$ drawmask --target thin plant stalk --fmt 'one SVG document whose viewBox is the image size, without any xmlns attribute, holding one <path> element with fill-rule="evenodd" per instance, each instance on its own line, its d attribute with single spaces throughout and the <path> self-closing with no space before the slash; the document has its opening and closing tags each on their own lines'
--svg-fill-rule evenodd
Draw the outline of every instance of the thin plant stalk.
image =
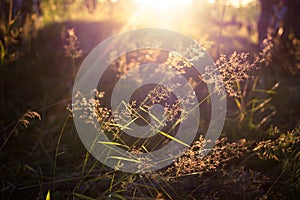
<svg viewBox="0 0 300 200">
<path fill-rule="evenodd" d="M 224 20 L 227 4 L 227 0 L 222 1 L 223 5 L 222 6 L 221 18 L 220 22 L 219 37 L 219 41 L 217 47 L 217 56 L 219 56 L 221 51 L 221 42 L 223 39 L 222 31 L 223 31 L 224 24 Z"/>
</svg>

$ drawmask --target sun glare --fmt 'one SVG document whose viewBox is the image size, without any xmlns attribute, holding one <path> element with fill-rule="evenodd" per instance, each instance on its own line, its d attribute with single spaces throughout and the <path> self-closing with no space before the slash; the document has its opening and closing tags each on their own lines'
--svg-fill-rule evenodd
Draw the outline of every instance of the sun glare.
<svg viewBox="0 0 300 200">
<path fill-rule="evenodd" d="M 246 6 L 256 0 L 226 0 L 226 2 L 227 4 L 232 6 L 235 7 L 239 8 L 240 7 Z M 212 4 L 216 2 L 216 0 L 208 0 L 208 2 Z"/>
<path fill-rule="evenodd" d="M 193 0 L 134 0 L 134 2 L 137 2 L 135 3 L 151 6 L 164 7 L 168 7 L 172 6 L 173 7 L 174 5 L 177 6 L 180 4 L 183 5 L 187 5 L 191 4 Z"/>
<path fill-rule="evenodd" d="M 138 5 L 138 9 L 136 10 L 135 14 L 131 20 L 133 24 L 133 22 L 139 22 L 139 24 L 143 24 L 145 26 L 149 25 L 150 26 L 163 26 L 163 27 L 172 25 L 171 24 L 173 20 L 174 23 L 174 18 L 181 14 L 185 12 L 187 12 L 191 9 L 190 6 L 192 4 L 193 0 L 131 0 L 134 2 Z"/>
</svg>

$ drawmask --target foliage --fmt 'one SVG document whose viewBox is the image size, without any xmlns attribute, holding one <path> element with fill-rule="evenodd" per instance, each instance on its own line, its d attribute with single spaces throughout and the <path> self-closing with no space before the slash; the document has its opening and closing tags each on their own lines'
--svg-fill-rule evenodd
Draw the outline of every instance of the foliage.
<svg viewBox="0 0 300 200">
<path fill-rule="evenodd" d="M 299 188 L 300 186 L 300 168 L 299 170 L 300 162 L 300 128 L 298 125 L 294 130 L 283 133 L 279 135 L 279 131 L 276 127 L 271 134 L 276 138 L 264 141 L 260 141 L 254 149 L 258 154 L 261 159 L 270 160 L 275 160 L 281 163 L 282 173 L 289 173 L 288 184 L 294 185 Z"/>
<path fill-rule="evenodd" d="M 199 24 L 199 15 L 190 20 L 190 15 L 177 16 L 193 24 L 188 28 L 180 29 L 186 33 L 191 33 L 204 40 L 209 38 L 222 47 L 220 56 L 214 53 L 214 46 L 211 41 L 201 44 L 202 48 L 196 47 L 190 48 L 187 54 L 193 54 L 192 59 L 198 59 L 203 53 L 202 49 L 211 51 L 215 58 L 219 77 L 212 77 L 209 66 L 203 76 L 194 76 L 191 72 L 193 67 L 189 62 L 171 53 L 158 50 L 132 52 L 113 61 L 104 79 L 106 90 L 100 87 L 92 92 L 96 98 L 88 99 L 84 94 L 78 93 L 74 104 L 65 109 L 70 100 L 70 89 L 81 59 L 91 46 L 111 35 L 116 31 L 125 30 L 116 23 L 117 19 L 110 16 L 111 8 L 105 3 L 101 3 L 94 15 L 87 12 L 84 0 L 51 0 L 42 2 L 44 25 L 39 31 L 36 27 L 38 20 L 35 15 L 29 15 L 23 24 L 18 14 L 15 18 L 0 20 L 0 37 L 1 79 L 5 84 L 1 90 L 1 97 L 6 101 L 3 105 L 7 112 L 1 112 L 0 125 L 1 139 L 0 164 L 1 194 L 4 199 L 51 199 L 65 199 L 233 199 L 297 199 L 300 195 L 300 145 L 300 125 L 291 131 L 279 132 L 277 128 L 267 135 L 267 129 L 276 125 L 282 126 L 275 117 L 282 119 L 284 123 L 283 128 L 290 130 L 298 116 L 297 103 L 294 97 L 299 89 L 299 82 L 295 81 L 299 72 L 299 39 L 291 35 L 288 49 L 283 51 L 278 47 L 274 38 L 268 37 L 258 49 L 253 47 L 253 38 L 257 34 L 255 27 L 251 31 L 255 33 L 249 37 L 246 24 L 258 17 L 248 13 L 257 13 L 257 3 L 253 7 L 239 8 L 227 7 L 222 20 L 223 25 L 235 14 L 242 25 L 238 30 L 228 26 L 222 27 L 222 41 L 214 34 L 220 25 L 219 22 L 206 20 L 205 15 L 220 19 L 220 12 L 213 9 L 213 5 L 206 5 L 209 12 L 203 14 L 203 25 Z M 125 122 L 131 123 L 133 119 L 145 124 L 149 123 L 149 119 L 156 122 L 151 131 L 160 130 L 162 126 L 178 123 L 185 104 L 190 103 L 190 95 L 176 101 L 167 101 L 171 94 L 166 87 L 152 87 L 139 99 L 134 99 L 118 113 L 114 113 L 108 105 L 109 95 L 113 83 L 137 65 L 162 61 L 162 70 L 167 70 L 171 67 L 186 77 L 194 88 L 203 91 L 201 84 L 214 82 L 215 93 L 223 80 L 228 97 L 229 107 L 224 135 L 217 141 L 213 142 L 200 137 L 179 157 L 174 157 L 174 164 L 155 172 L 136 174 L 130 174 L 111 169 L 101 164 L 86 151 L 76 133 L 72 119 L 72 114 L 80 114 L 83 120 L 88 124 L 99 123 L 112 140 L 105 145 L 115 145 L 137 154 L 150 151 L 171 140 L 184 145 L 182 141 L 177 141 L 172 132 L 164 131 L 158 133 L 161 143 L 145 140 L 129 141 L 120 134 L 127 128 Z M 164 105 L 163 119 L 153 119 L 149 107 L 155 104 Z M 207 96 L 202 103 L 205 112 L 211 106 Z M 210 37 L 205 36 L 201 31 L 204 26 Z M 28 108 L 33 108 L 24 114 L 19 112 Z M 205 130 L 202 126 L 205 122 L 201 121 L 200 133 Z M 207 156 L 203 156 L 208 149 L 212 151 Z M 90 20 L 85 22 L 79 22 L 73 19 Z M 275 70 L 282 68 L 284 75 Z M 293 85 L 291 92 L 286 83 Z M 279 110 L 281 105 L 288 114 Z M 102 23 L 91 22 L 100 19 Z M 179 87 L 175 83 L 171 89 Z M 136 77 L 137 82 L 143 77 Z M 204 148 L 213 145 L 212 149 Z M 132 7 L 127 13 L 136 8 Z M 123 17 L 120 11 L 119 18 Z M 124 21 L 130 18 L 125 16 Z"/>
</svg>

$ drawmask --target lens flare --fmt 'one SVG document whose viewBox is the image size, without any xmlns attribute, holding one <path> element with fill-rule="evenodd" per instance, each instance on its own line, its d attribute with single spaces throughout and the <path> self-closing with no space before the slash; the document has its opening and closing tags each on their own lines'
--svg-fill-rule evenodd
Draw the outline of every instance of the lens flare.
<svg viewBox="0 0 300 200">
<path fill-rule="evenodd" d="M 187 5 L 192 3 L 193 0 L 135 0 L 133 1 L 139 4 L 151 5 L 160 6 L 171 6 L 175 4 L 183 4 Z"/>
<path fill-rule="evenodd" d="M 251 3 L 255 1 L 256 0 L 227 0 L 226 3 L 227 4 L 237 8 L 241 7 L 246 6 Z M 208 0 L 209 3 L 214 4 L 216 1 L 217 0 Z"/>
<path fill-rule="evenodd" d="M 135 13 L 130 20 L 132 24 L 130 25 L 135 25 L 139 27 L 145 27 L 149 26 L 154 27 L 158 27 L 171 28 L 172 24 L 178 23 L 179 16 L 188 16 L 193 0 L 131 0 L 138 6 Z"/>
</svg>

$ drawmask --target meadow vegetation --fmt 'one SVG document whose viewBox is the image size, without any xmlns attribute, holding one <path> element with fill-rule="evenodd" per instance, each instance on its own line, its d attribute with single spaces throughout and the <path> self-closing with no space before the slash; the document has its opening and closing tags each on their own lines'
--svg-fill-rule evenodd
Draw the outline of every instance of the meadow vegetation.
<svg viewBox="0 0 300 200">
<path fill-rule="evenodd" d="M 115 3 L 100 0 L 96 8 L 86 6 L 85 1 L 70 0 L 64 1 L 41 1 L 42 17 L 33 12 L 21 13 L 13 16 L 9 5 L 1 15 L 0 28 L 0 159 L 1 199 L 81 199 L 85 200 L 102 199 L 286 199 L 300 199 L 300 193 L 300 50 L 300 39 L 291 34 L 288 41 L 282 42 L 277 34 L 270 35 L 259 45 L 256 23 L 259 13 L 259 3 L 253 3 L 245 7 L 236 8 L 218 1 L 213 4 L 203 1 L 196 1 L 186 10 L 181 10 L 169 16 L 148 13 L 134 20 L 133 11 L 137 10 L 137 5 L 128 0 Z M 157 171 L 142 173 L 148 166 L 141 166 L 141 173 L 132 174 L 118 171 L 118 166 L 112 169 L 99 162 L 86 150 L 77 134 L 73 119 L 74 115 L 79 115 L 88 124 L 99 123 L 101 128 L 112 142 L 108 145 L 116 145 L 137 155 L 157 149 L 175 139 L 181 113 L 185 113 L 185 105 L 190 105 L 192 96 L 176 99 L 167 87 L 148 84 L 138 90 L 132 95 L 131 102 L 123 105 L 124 109 L 115 114 L 110 105 L 110 95 L 116 81 L 137 66 L 149 62 L 159 62 L 162 71 L 167 71 L 171 68 L 184 76 L 198 95 L 201 118 L 196 139 L 188 149 L 170 165 Z M 198 41 L 202 47 L 193 47 L 194 51 L 186 51 L 191 59 L 200 59 L 204 50 L 212 56 L 219 74 L 217 78 L 208 66 L 203 75 L 196 75 L 191 62 L 175 54 L 157 49 L 137 50 L 112 61 L 94 91 L 96 97 L 88 100 L 84 95 L 78 92 L 75 102 L 71 102 L 73 86 L 77 71 L 83 60 L 96 45 L 110 36 L 124 31 L 151 26 L 170 29 L 189 35 Z M 226 121 L 221 137 L 216 141 L 205 140 L 202 134 L 207 130 L 211 114 L 206 84 L 212 84 L 218 94 L 219 80 L 223 81 L 227 103 Z M 162 120 L 158 118 L 151 131 L 163 130 L 158 135 L 150 139 L 135 139 L 124 135 L 125 124 L 133 121 L 142 126 L 154 119 L 149 108 L 156 103 L 165 106 Z M 204 146 L 211 146 L 210 153 L 206 156 Z M 91 116 L 91 110 L 96 110 L 95 116 Z M 174 83 L 171 89 L 180 87 Z M 136 77 L 137 82 L 143 77 Z"/>
</svg>

